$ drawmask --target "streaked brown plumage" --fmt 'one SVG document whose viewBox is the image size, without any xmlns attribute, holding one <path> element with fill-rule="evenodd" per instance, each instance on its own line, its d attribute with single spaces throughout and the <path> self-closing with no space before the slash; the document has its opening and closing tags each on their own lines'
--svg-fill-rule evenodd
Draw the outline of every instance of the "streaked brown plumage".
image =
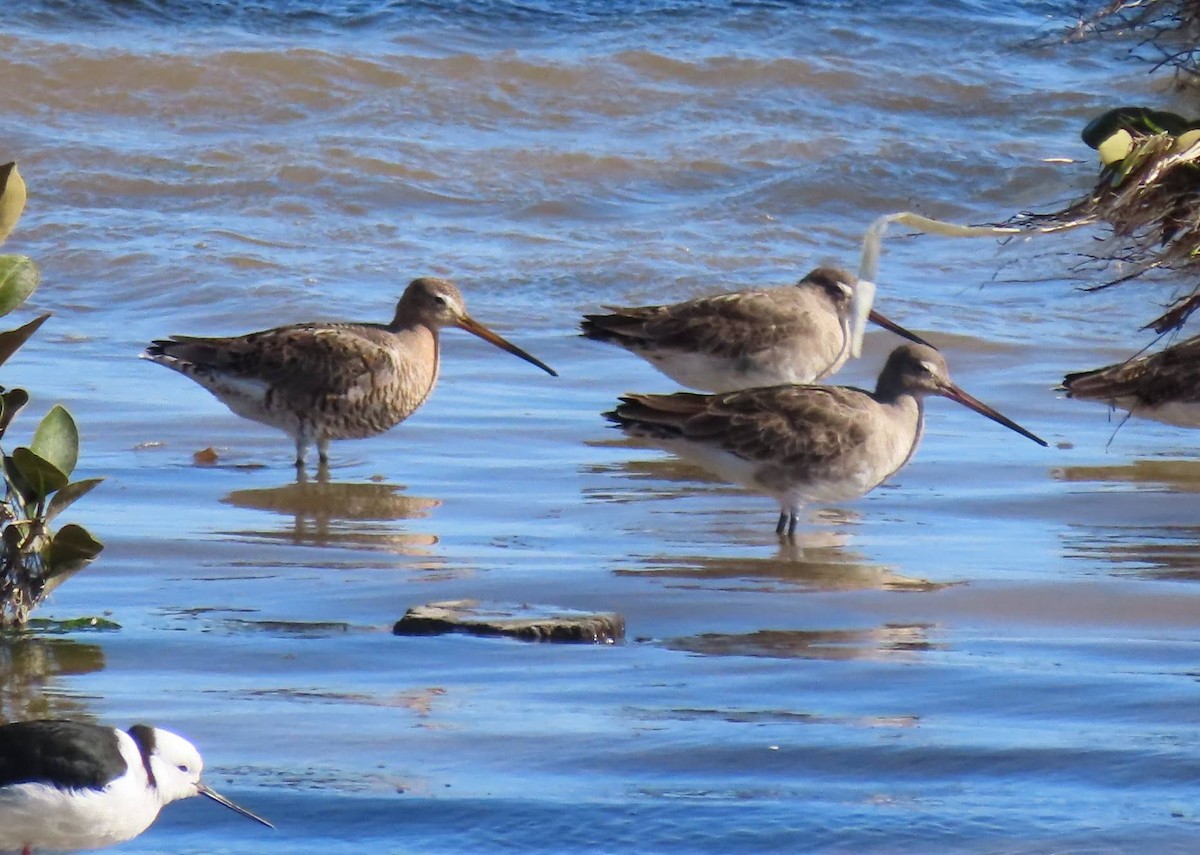
<svg viewBox="0 0 1200 855">
<path fill-rule="evenodd" d="M 1061 388 L 1069 397 L 1102 402 L 1137 416 L 1184 427 L 1200 427 L 1200 336 L 1195 336 L 1159 351 L 1098 369 L 1069 374 L 1065 377 Z"/>
<path fill-rule="evenodd" d="M 414 280 L 401 295 L 391 323 L 301 323 L 238 336 L 209 338 L 178 336 L 153 342 L 141 356 L 190 377 L 213 394 L 237 415 L 284 430 L 296 441 L 296 465 L 303 466 L 309 444 L 316 443 L 322 464 L 327 462 L 330 440 L 368 437 L 384 432 L 407 418 L 425 401 L 436 383 L 440 367 L 439 329 L 455 325 L 557 376 L 552 369 L 468 316 L 460 291 L 449 281 L 428 277 Z"/>
<path fill-rule="evenodd" d="M 812 383 L 839 371 L 850 356 L 850 305 L 857 279 L 852 273 L 835 267 L 817 267 L 794 286 L 743 290 L 666 305 L 620 308 L 608 307 L 611 313 L 585 315 L 580 327 L 585 337 L 621 346 L 651 363 L 666 376 L 689 388 L 717 392 L 788 383 Z M 922 339 L 872 310 L 869 320 L 911 341 L 926 344 Z"/>
<path fill-rule="evenodd" d="M 800 508 L 811 502 L 837 502 L 864 495 L 903 467 L 915 452 L 923 431 L 923 400 L 928 394 L 948 397 L 1045 446 L 1045 442 L 957 387 L 950 379 L 945 361 L 934 348 L 908 343 L 892 351 L 873 392 L 845 386 L 781 385 L 717 394 L 627 395 L 606 417 L 631 434 L 649 438 L 725 478 L 776 497 L 782 507 L 776 533 L 794 535 Z"/>
</svg>

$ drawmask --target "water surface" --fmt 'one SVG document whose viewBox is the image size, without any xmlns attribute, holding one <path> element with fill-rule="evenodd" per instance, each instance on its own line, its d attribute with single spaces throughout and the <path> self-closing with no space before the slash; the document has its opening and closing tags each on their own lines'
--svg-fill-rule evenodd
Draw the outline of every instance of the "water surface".
<svg viewBox="0 0 1200 855">
<path fill-rule="evenodd" d="M 64 2 L 16 0 L 0 39 L 5 156 L 18 158 L 32 198 L 9 248 L 38 258 L 45 280 L 30 307 L 56 316 L 6 369 L 5 385 L 27 385 L 36 415 L 62 399 L 83 426 L 82 470 L 108 479 L 76 512 L 108 545 L 101 561 L 57 591 L 44 616 L 109 615 L 120 631 L 40 637 L 2 648 L 0 710 L 7 719 L 56 714 L 127 725 L 142 719 L 186 733 L 204 750 L 214 785 L 278 824 L 275 834 L 204 804 L 174 805 L 128 852 L 1005 852 L 1192 851 L 1197 830 L 1197 494 L 1192 433 L 1149 423 L 1109 421 L 1103 407 L 1058 399 L 1061 374 L 1121 359 L 1150 340 L 1136 331 L 1170 295 L 1168 283 L 1080 294 L 1103 277 L 1075 269 L 1086 234 L 1003 244 L 930 237 L 889 239 L 881 266 L 878 308 L 941 345 L 960 384 L 1052 442 L 1045 450 L 947 401 L 931 401 L 926 439 L 912 465 L 866 499 L 813 513 L 795 547 L 778 544 L 771 501 L 719 483 L 659 452 L 625 441 L 598 416 L 624 391 L 670 391 L 669 382 L 626 353 L 577 338 L 577 317 L 604 304 L 672 300 L 748 284 L 789 283 L 820 262 L 856 266 L 861 233 L 875 216 L 904 209 L 971 223 L 1050 206 L 1086 190 L 1096 170 L 1077 130 L 1115 97 L 1196 112 L 1112 45 L 1037 47 L 1030 41 L 1059 22 L 1056 4 L 925 0 L 891 12 L 867 3 Z M 557 380 L 456 331 L 445 335 L 443 383 L 417 415 L 384 437 L 336 446 L 329 484 L 295 485 L 289 439 L 234 417 L 195 385 L 134 357 L 149 339 L 170 333 L 225 334 L 304 319 L 388 319 L 396 296 L 415 275 L 446 275 L 460 284 L 474 314 L 559 370 Z M 453 637 L 394 639 L 388 629 L 410 604 L 464 597 L 621 612 L 630 638 L 613 648 L 566 647 Z M 838 381 L 868 386 L 895 340 L 871 332 L 864 355 Z M 219 465 L 194 466 L 193 453 L 212 445 Z"/>
</svg>

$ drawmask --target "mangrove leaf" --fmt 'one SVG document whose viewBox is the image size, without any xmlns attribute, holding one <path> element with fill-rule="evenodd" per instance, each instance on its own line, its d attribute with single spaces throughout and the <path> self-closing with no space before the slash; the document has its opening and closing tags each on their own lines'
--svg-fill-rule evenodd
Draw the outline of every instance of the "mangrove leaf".
<svg viewBox="0 0 1200 855">
<path fill-rule="evenodd" d="M 64 526 L 53 536 L 46 557 L 47 571 L 46 575 L 47 581 L 63 573 L 71 573 L 78 570 L 87 562 L 95 558 L 104 549 L 103 544 L 97 540 L 84 528 L 76 524 L 69 524 Z"/>
<path fill-rule="evenodd" d="M 4 242 L 15 226 L 24 209 L 26 201 L 26 186 L 18 171 L 15 161 L 0 166 L 0 245 Z"/>
<path fill-rule="evenodd" d="M 12 420 L 17 414 L 29 401 L 29 395 L 25 390 L 18 388 L 0 392 L 0 437 L 5 433 Z"/>
<path fill-rule="evenodd" d="M 100 478 L 92 478 L 70 483 L 55 493 L 48 504 L 45 516 L 45 522 L 50 522 L 60 513 L 104 480 Z"/>
<path fill-rule="evenodd" d="M 6 481 L 10 489 L 22 503 L 26 504 L 36 499 L 34 489 L 23 475 L 11 455 L 5 455 L 2 462 Z"/>
<path fill-rule="evenodd" d="M 40 281 L 40 270 L 30 257 L 18 255 L 1 255 L 0 260 L 0 315 L 6 315 L 24 302 L 36 289 Z"/>
<path fill-rule="evenodd" d="M 68 476 L 54 464 L 25 447 L 18 447 L 13 452 L 11 459 L 17 470 L 24 480 L 29 492 L 22 491 L 27 501 L 41 501 L 50 495 L 68 484 Z"/>
<path fill-rule="evenodd" d="M 45 416 L 35 431 L 30 447 L 34 453 L 54 466 L 62 473 L 69 477 L 76 465 L 78 457 L 79 437 L 76 425 L 70 414 L 63 406 L 56 404 Z"/>
<path fill-rule="evenodd" d="M 46 313 L 16 329 L 0 332 L 0 364 L 2 364 L 18 350 L 49 317 L 50 313 Z"/>
</svg>

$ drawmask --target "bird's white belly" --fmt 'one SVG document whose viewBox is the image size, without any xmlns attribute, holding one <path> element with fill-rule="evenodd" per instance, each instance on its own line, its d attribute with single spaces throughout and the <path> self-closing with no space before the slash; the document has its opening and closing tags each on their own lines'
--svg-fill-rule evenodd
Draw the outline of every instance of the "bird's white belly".
<svg viewBox="0 0 1200 855">
<path fill-rule="evenodd" d="M 695 463 L 723 480 L 761 492 L 765 488 L 755 480 L 756 466 L 749 461 L 714 446 L 680 439 L 671 440 L 654 440 L 656 444 L 665 449 Z"/>
<path fill-rule="evenodd" d="M 844 470 L 838 477 L 812 477 L 798 481 L 777 495 L 780 499 L 781 506 L 795 508 L 812 503 L 835 503 L 859 498 L 872 490 L 885 480 L 892 470 L 877 466 L 864 464 Z"/>
<path fill-rule="evenodd" d="M 847 447 L 846 452 L 818 468 L 791 468 L 775 461 L 750 461 L 713 445 L 681 439 L 658 441 L 661 446 L 694 462 L 723 479 L 772 496 L 786 509 L 795 509 L 811 503 L 833 503 L 859 498 L 881 484 L 902 467 L 914 453 L 922 434 L 922 410 L 915 405 L 909 410 L 888 410 L 889 416 L 897 422 L 896 429 L 889 429 L 884 425 L 870 432 L 864 445 Z"/>
<path fill-rule="evenodd" d="M 1131 400 L 1117 403 L 1118 408 L 1132 411 L 1135 416 L 1154 420 L 1178 427 L 1195 428 L 1200 427 L 1200 402 L 1170 402 L 1152 407 L 1140 404 Z"/>
<path fill-rule="evenodd" d="M 156 818 L 162 805 L 134 776 L 126 776 L 115 781 L 103 790 L 62 790 L 42 784 L 19 784 L 0 789 L 0 850 L 19 850 L 30 845 L 34 851 L 91 849 L 126 841 L 143 832 Z"/>
<path fill-rule="evenodd" d="M 224 376 L 201 384 L 230 409 L 235 415 L 283 430 L 294 435 L 297 428 L 297 420 L 293 414 L 284 408 L 267 408 L 266 403 L 270 387 L 265 381 Z"/>
<path fill-rule="evenodd" d="M 828 353 L 813 353 L 810 348 L 802 348 L 790 343 L 744 358 L 721 357 L 697 352 L 661 351 L 643 354 L 645 358 L 667 377 L 688 388 L 711 392 L 723 392 L 785 384 L 807 384 L 823 378 L 840 366 L 836 351 Z"/>
</svg>

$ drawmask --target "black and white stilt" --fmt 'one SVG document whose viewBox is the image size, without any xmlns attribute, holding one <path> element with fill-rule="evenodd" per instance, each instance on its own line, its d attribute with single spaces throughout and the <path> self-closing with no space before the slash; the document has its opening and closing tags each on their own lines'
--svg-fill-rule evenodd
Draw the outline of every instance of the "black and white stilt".
<svg viewBox="0 0 1200 855">
<path fill-rule="evenodd" d="M 127 730 L 62 720 L 37 720 L 0 725 L 0 852 L 71 851 L 105 847 L 137 837 L 151 825 L 165 804 L 200 794 L 270 828 L 271 824 L 202 784 L 203 760 L 194 745 L 172 732 L 140 724 Z"/>
</svg>

